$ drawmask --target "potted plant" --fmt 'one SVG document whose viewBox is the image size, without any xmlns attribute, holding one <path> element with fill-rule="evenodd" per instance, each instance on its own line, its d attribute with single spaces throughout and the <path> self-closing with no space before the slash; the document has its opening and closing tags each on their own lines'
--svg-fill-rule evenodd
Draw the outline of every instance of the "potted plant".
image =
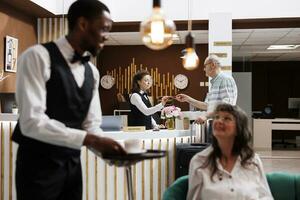
<svg viewBox="0 0 300 200">
<path fill-rule="evenodd" d="M 181 120 L 182 116 L 181 109 L 179 107 L 173 106 L 166 106 L 161 112 L 161 119 L 165 119 L 165 126 L 170 130 L 176 129 L 175 128 L 175 118 L 180 118 Z"/>
</svg>

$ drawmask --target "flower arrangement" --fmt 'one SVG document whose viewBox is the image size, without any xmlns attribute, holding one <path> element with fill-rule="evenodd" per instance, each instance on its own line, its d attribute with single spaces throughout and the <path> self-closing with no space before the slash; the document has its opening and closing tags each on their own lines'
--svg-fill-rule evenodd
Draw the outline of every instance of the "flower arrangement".
<svg viewBox="0 0 300 200">
<path fill-rule="evenodd" d="M 173 106 L 168 106 L 164 108 L 161 112 L 161 118 L 164 119 L 173 118 L 177 118 L 181 119 L 182 117 L 181 109 L 179 107 Z"/>
</svg>

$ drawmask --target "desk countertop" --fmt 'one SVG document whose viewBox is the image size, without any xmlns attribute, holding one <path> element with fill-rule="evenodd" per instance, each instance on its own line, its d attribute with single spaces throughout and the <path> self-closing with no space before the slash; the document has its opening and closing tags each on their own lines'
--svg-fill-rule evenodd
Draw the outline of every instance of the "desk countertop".
<svg viewBox="0 0 300 200">
<path fill-rule="evenodd" d="M 271 120 L 273 121 L 271 122 L 299 122 L 300 124 L 300 119 L 294 118 L 276 118 Z"/>
<path fill-rule="evenodd" d="M 294 118 L 281 118 L 267 119 L 258 118 L 254 118 L 254 120 L 261 120 L 265 121 L 278 122 L 278 123 L 281 122 L 285 123 L 286 122 L 293 122 L 297 123 L 298 121 L 300 124 L 300 119 Z"/>
<path fill-rule="evenodd" d="M 17 121 L 19 116 L 18 114 L 6 113 L 0 113 L 0 121 Z"/>
<path fill-rule="evenodd" d="M 139 139 L 154 139 L 169 138 L 180 137 L 189 136 L 190 134 L 190 130 L 171 130 L 163 129 L 158 131 L 148 130 L 140 132 L 133 132 L 115 131 L 111 131 L 103 132 L 103 136 L 107 136 L 117 140 L 130 139 L 134 139 L 132 138 Z M 17 121 L 19 116 L 18 114 L 6 113 L 0 113 L 0 121 L 8 122 L 11 121 Z"/>
<path fill-rule="evenodd" d="M 179 137 L 190 136 L 190 130 L 162 130 L 158 131 L 146 130 L 148 131 L 140 132 L 133 132 L 115 131 L 103 132 L 103 135 L 106 136 L 110 137 L 117 140 L 130 139 L 155 139 L 170 138 Z"/>
<path fill-rule="evenodd" d="M 156 139 L 169 138 L 180 137 L 189 136 L 190 134 L 190 130 L 171 130 L 163 129 L 158 131 L 148 130 L 140 132 L 133 132 L 115 131 L 111 131 L 103 132 L 103 135 L 117 140 L 132 139 Z M 18 119 L 18 114 L 5 113 L 1 113 L 0 116 L 0 121 L 3 122 L 16 122 Z"/>
</svg>

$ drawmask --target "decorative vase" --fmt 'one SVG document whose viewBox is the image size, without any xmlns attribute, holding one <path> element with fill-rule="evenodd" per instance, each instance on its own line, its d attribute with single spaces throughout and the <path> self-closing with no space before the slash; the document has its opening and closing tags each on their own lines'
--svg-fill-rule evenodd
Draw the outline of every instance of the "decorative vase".
<svg viewBox="0 0 300 200">
<path fill-rule="evenodd" d="M 166 128 L 169 130 L 174 130 L 175 128 L 175 118 L 167 118 L 165 124 Z"/>
</svg>

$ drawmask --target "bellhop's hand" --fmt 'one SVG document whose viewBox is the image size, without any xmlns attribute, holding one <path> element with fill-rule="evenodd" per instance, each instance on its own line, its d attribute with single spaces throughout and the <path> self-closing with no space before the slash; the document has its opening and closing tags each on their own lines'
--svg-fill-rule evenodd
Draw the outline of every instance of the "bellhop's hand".
<svg viewBox="0 0 300 200">
<path fill-rule="evenodd" d="M 85 138 L 83 144 L 89 148 L 90 148 L 99 152 L 103 155 L 125 155 L 127 154 L 123 147 L 116 141 L 110 138 L 106 137 L 100 137 L 96 135 L 88 133 Z"/>
</svg>

